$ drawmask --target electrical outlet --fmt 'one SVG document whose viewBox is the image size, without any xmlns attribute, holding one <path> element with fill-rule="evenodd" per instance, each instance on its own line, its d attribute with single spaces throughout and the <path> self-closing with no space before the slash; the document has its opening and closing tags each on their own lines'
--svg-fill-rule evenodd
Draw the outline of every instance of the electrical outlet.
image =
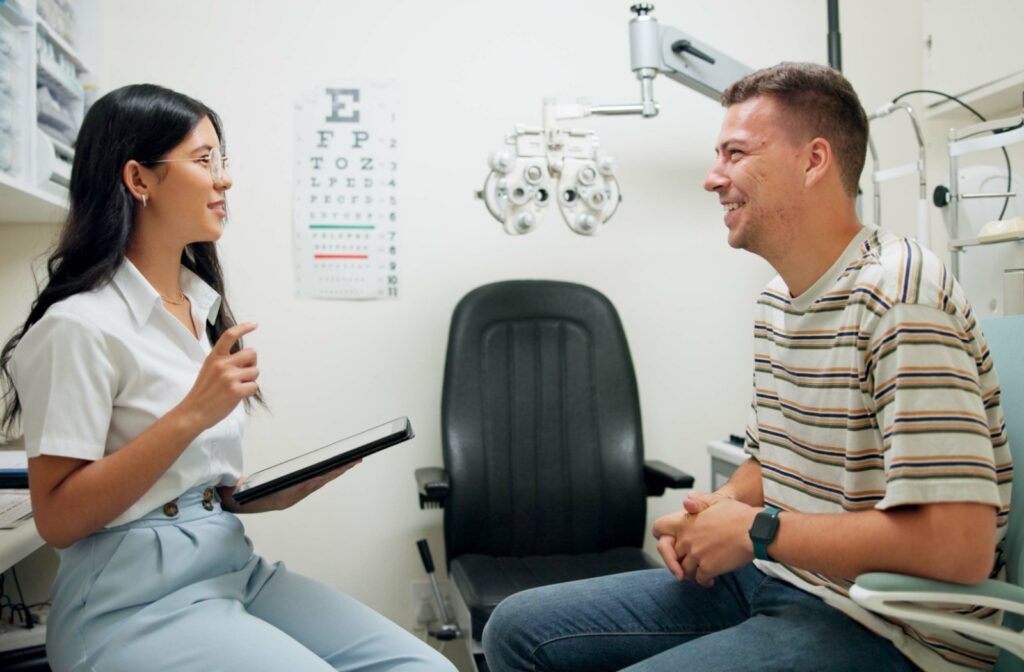
<svg viewBox="0 0 1024 672">
<path fill-rule="evenodd" d="M 442 619 L 431 585 L 429 581 L 413 581 L 411 585 L 410 598 L 410 609 L 411 621 L 415 629 L 423 630 L 440 624 Z M 451 614 L 451 608 L 448 593 L 448 582 L 439 582 L 439 588 L 447 610 Z"/>
</svg>

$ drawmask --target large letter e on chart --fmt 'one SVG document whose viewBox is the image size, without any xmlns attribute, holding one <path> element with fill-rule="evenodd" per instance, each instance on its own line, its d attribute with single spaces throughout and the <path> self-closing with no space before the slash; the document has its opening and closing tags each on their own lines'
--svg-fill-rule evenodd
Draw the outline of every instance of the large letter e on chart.
<svg viewBox="0 0 1024 672">
<path fill-rule="evenodd" d="M 329 88 L 325 90 L 331 97 L 331 115 L 325 118 L 327 122 L 349 122 L 358 123 L 360 116 L 358 109 L 353 109 L 349 116 L 340 116 L 339 113 L 347 109 L 349 102 L 358 104 L 360 97 L 360 93 L 358 89 L 337 89 Z"/>
</svg>

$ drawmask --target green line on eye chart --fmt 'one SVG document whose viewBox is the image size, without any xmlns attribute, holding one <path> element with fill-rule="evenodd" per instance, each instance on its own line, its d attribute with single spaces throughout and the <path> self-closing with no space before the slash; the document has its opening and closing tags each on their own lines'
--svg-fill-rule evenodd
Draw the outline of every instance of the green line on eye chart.
<svg viewBox="0 0 1024 672">
<path fill-rule="evenodd" d="M 330 224 L 311 224 L 308 228 L 316 230 L 375 230 L 375 225 L 352 225 Z"/>
</svg>

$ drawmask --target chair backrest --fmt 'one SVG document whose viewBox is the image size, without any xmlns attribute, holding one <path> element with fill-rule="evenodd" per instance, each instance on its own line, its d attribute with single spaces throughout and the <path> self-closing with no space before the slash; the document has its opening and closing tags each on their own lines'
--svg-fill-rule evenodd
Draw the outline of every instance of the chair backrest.
<svg viewBox="0 0 1024 672">
<path fill-rule="evenodd" d="M 997 371 L 1001 390 L 1001 406 L 1006 419 L 1007 432 L 1014 464 L 1014 476 L 1011 495 L 1011 508 L 1004 548 L 1007 564 L 1007 580 L 1017 585 L 1024 585 L 1024 315 L 984 319 L 981 326 Z M 1005 651 L 1001 654 L 995 670 L 1004 672 L 1024 670 L 1024 663 Z M 1024 626 L 1024 620 L 1007 613 L 1006 620 L 1007 624 L 1018 629 Z"/>
<path fill-rule="evenodd" d="M 479 287 L 463 297 L 453 313 L 445 368 L 442 407 L 443 456 L 452 487 L 445 505 L 445 535 L 448 562 L 464 553 L 515 556 L 594 552 L 622 546 L 641 547 L 647 522 L 640 411 L 634 371 L 624 331 L 612 303 L 600 293 L 582 285 L 551 281 L 506 281 Z"/>
<path fill-rule="evenodd" d="M 1004 548 L 1007 560 L 1007 580 L 1018 585 L 1024 585 L 1024 315 L 986 319 L 980 323 L 998 374 L 1001 391 L 1001 405 L 1006 420 L 1007 432 L 1014 464 L 1014 476 L 1011 495 L 1011 511 Z"/>
</svg>

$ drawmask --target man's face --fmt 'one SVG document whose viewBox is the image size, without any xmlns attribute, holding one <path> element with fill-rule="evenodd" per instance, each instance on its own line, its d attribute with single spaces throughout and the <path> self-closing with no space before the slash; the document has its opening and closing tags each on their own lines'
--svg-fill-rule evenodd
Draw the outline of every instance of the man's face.
<svg viewBox="0 0 1024 672">
<path fill-rule="evenodd" d="M 704 189 L 717 193 L 725 209 L 725 224 L 729 230 L 728 241 L 730 246 L 755 253 L 771 261 L 774 256 L 782 252 L 792 239 L 791 234 L 803 195 L 804 177 L 801 160 L 804 148 L 801 143 L 794 142 L 784 120 L 784 111 L 771 97 L 758 96 L 728 107 L 716 148 L 716 161 L 705 178 Z"/>
</svg>

